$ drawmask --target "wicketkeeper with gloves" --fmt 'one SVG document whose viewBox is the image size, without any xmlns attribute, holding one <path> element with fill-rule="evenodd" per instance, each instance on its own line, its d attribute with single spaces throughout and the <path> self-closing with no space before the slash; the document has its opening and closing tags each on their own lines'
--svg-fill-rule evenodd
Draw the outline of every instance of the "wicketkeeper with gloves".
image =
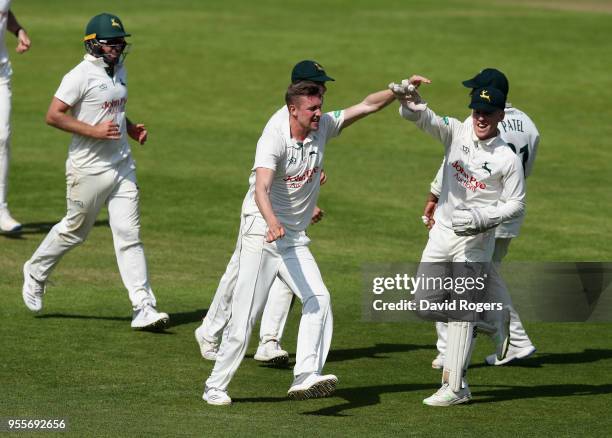
<svg viewBox="0 0 612 438">
<path fill-rule="evenodd" d="M 431 229 L 428 242 L 422 254 L 421 263 L 452 262 L 485 266 L 491 261 L 495 243 L 494 228 L 502 222 L 521 215 L 525 207 L 525 188 L 524 175 L 520 159 L 500 137 L 497 125 L 504 118 L 505 96 L 500 90 L 490 86 L 475 90 L 471 97 L 472 118 L 464 122 L 454 118 L 437 116 L 426 104 L 415 89 L 422 83 L 431 83 L 427 78 L 414 76 L 400 84 L 390 84 L 390 89 L 397 95 L 401 95 L 400 115 L 441 142 L 445 148 L 445 166 L 443 176 L 442 189 L 434 217 L 436 226 Z M 420 312 L 420 316 L 448 323 L 448 349 L 443 372 L 442 387 L 433 395 L 422 402 L 429 405 L 444 406 L 468 402 L 472 397 L 465 377 L 474 343 L 475 328 L 488 325 L 471 320 L 458 320 L 438 312 L 430 313 Z M 508 335 L 508 313 L 505 309 L 498 314 L 496 339 L 499 345 L 497 355 L 503 357 L 507 349 Z M 420 295 L 417 290 L 416 300 L 428 298 L 426 294 Z M 503 297 L 497 297 L 492 301 L 500 300 L 504 303 Z"/>
</svg>

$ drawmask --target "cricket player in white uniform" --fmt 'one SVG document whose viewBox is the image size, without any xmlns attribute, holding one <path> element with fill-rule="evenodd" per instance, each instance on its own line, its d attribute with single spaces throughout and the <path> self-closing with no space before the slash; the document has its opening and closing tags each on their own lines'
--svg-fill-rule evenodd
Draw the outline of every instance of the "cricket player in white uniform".
<svg viewBox="0 0 612 438">
<path fill-rule="evenodd" d="M 532 120 L 522 111 L 514 107 L 508 102 L 505 109 L 505 117 L 498 125 L 500 136 L 520 158 L 523 165 L 525 179 L 531 174 L 536 155 L 540 137 L 538 130 Z M 495 354 L 488 355 L 485 360 L 488 365 L 502 365 L 514 360 L 528 357 L 534 353 L 536 349 L 526 332 L 515 309 L 510 306 L 510 342 L 508 352 L 503 360 L 498 360 Z M 490 273 L 489 288 L 499 287 L 506 289 L 505 281 L 498 275 L 501 263 L 508 250 L 512 238 L 517 237 L 525 214 L 502 224 L 495 228 L 495 248 L 493 256 L 493 265 Z M 489 85 L 499 89 L 507 96 L 509 88 L 508 80 L 502 72 L 493 68 L 486 68 L 471 79 L 464 81 L 463 85 L 472 90 Z M 430 193 L 424 214 L 427 221 L 427 225 L 430 230 L 435 222 L 432 216 L 442 189 L 443 168 L 445 164 L 444 159 L 432 184 Z M 446 345 L 446 324 L 442 322 L 436 322 L 436 328 L 438 336 L 437 347 L 439 353 L 432 363 L 432 367 L 436 369 L 443 368 Z"/>
<path fill-rule="evenodd" d="M 240 246 L 240 238 L 234 252 L 220 281 L 212 302 L 201 325 L 195 331 L 195 337 L 200 349 L 201 355 L 208 360 L 216 360 L 219 345 L 223 331 L 231 317 L 231 301 L 238 273 Z M 262 316 L 260 331 L 260 343 L 253 359 L 259 361 L 279 365 L 286 365 L 289 358 L 289 353 L 281 348 L 280 341 L 294 295 L 290 288 L 277 276 L 272 285 Z M 291 82 L 295 83 L 306 80 L 315 82 L 320 86 L 322 95 L 326 92 L 325 82 L 334 81 L 317 61 L 305 60 L 295 64 L 291 74 Z M 264 129 L 264 133 L 275 129 L 289 118 L 288 108 L 284 104 L 268 121 Z M 316 223 L 322 216 L 322 211 L 316 206 L 310 222 Z M 324 174 L 321 170 L 321 185 L 325 179 Z"/>
<path fill-rule="evenodd" d="M 29 309 L 36 312 L 42 310 L 42 300 L 47 280 L 63 255 L 85 240 L 104 204 L 108 207 L 109 218 L 119 270 L 133 307 L 132 329 L 162 328 L 169 319 L 168 314 L 156 311 L 156 300 L 149 284 L 145 256 L 139 233 L 139 191 L 127 136 L 143 144 L 148 139 L 145 125 L 132 123 L 126 116 L 127 90 L 127 77 L 123 62 L 128 34 L 117 16 L 105 13 L 93 17 L 87 25 L 84 41 L 87 52 L 83 61 L 65 75 L 50 105 L 46 120 L 49 125 L 73 133 L 66 165 L 67 193 L 67 214 L 49 233 L 24 267 L 23 299 Z"/>
<path fill-rule="evenodd" d="M 518 157 L 499 136 L 497 125 L 504 117 L 505 95 L 494 87 L 485 87 L 476 90 L 472 95 L 470 106 L 472 113 L 471 120 L 464 122 L 448 117 L 439 117 L 413 95 L 402 100 L 400 111 L 401 116 L 414 122 L 422 130 L 430 134 L 445 146 L 445 166 L 439 204 L 435 212 L 436 226 L 431 229 L 428 242 L 421 258 L 422 263 L 436 262 L 487 263 L 492 260 L 495 241 L 493 228 L 504 222 L 520 216 L 524 209 L 525 188 L 522 164 Z M 475 322 L 448 318 L 448 352 L 445 359 L 441 388 L 434 394 L 423 401 L 427 405 L 446 406 L 468 402 L 472 397 L 465 377 L 474 342 Z M 498 355 L 502 360 L 507 350 L 507 342 L 509 317 L 506 310 L 500 313 L 501 321 L 498 334 Z M 410 80 L 411 86 L 430 81 L 414 75 Z M 418 315 L 428 318 L 445 321 L 437 315 L 422 311 Z M 417 301 L 429 299 L 418 291 L 415 296 Z M 397 88 L 397 84 L 391 84 L 390 88 Z"/>
<path fill-rule="evenodd" d="M 329 293 L 322 279 L 317 265 L 308 247 L 310 240 L 304 232 L 310 222 L 318 195 L 326 143 L 355 121 L 386 106 L 394 100 L 394 95 L 389 89 L 369 95 L 361 103 L 341 111 L 322 113 L 322 99 L 319 85 L 306 81 L 290 85 L 286 95 L 288 117 L 279 121 L 278 125 L 266 130 L 259 139 L 248 192 L 243 203 L 239 241 L 240 249 L 238 275 L 231 303 L 231 317 L 224 334 L 213 370 L 205 385 L 204 400 L 213 405 L 226 405 L 232 403 L 226 389 L 244 356 L 253 326 L 260 314 L 273 281 L 278 275 L 301 300 L 303 307 L 298 337 L 294 380 L 288 392 L 290 399 L 301 399 L 327 396 L 333 392 L 337 383 L 336 375 L 321 375 L 329 349 L 332 335 L 332 317 Z"/>
<path fill-rule="evenodd" d="M 10 9 L 11 0 L 0 0 L 0 232 L 10 233 L 19 231 L 22 227 L 20 223 L 13 218 L 9 212 L 7 196 L 10 154 L 10 133 L 11 94 L 11 80 L 12 70 L 5 41 L 6 30 L 14 33 L 18 40 L 16 49 L 17 53 L 23 53 L 29 50 L 31 43 L 27 33 L 20 25 Z"/>
</svg>

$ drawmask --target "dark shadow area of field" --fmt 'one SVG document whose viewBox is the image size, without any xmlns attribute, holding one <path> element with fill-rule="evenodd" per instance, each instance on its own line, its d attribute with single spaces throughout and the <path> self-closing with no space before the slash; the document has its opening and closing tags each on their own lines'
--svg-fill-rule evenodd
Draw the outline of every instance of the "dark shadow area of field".
<svg viewBox="0 0 612 438">
<path fill-rule="evenodd" d="M 72 319 L 95 320 L 118 321 L 124 322 L 131 321 L 132 318 L 128 316 L 107 316 L 85 315 L 61 313 L 48 313 L 50 314 L 37 315 L 36 318 L 46 319 L 49 318 Z M 197 309 L 197 310 L 186 312 L 170 313 L 170 322 L 168 326 L 168 329 L 185 324 L 201 321 L 209 309 Z"/>
<path fill-rule="evenodd" d="M 608 394 L 612 393 L 612 384 L 593 385 L 583 384 L 554 384 L 552 385 L 512 386 L 476 385 L 472 386 L 472 395 L 477 398 L 471 403 L 488 403 L 532 398 L 555 397 L 586 396 L 590 396 Z M 479 388 L 490 388 L 483 391 Z"/>
<path fill-rule="evenodd" d="M 586 349 L 582 352 L 564 353 L 537 353 L 533 356 L 522 360 L 516 360 L 504 366 L 531 368 L 539 368 L 545 365 L 572 364 L 592 363 L 601 360 L 605 360 L 612 359 L 612 349 Z M 483 363 L 470 365 L 470 369 L 481 368 L 490 366 Z"/>
<path fill-rule="evenodd" d="M 423 349 L 430 350 L 434 350 L 435 346 L 428 344 L 396 344 L 378 343 L 368 347 L 364 347 L 344 349 L 332 349 L 329 353 L 327 362 L 338 362 L 364 358 L 379 359 L 384 359 L 388 358 L 387 353 L 400 353 Z"/>
<path fill-rule="evenodd" d="M 440 386 L 436 384 L 395 384 L 393 385 L 387 385 L 347 388 L 338 389 L 332 396 L 332 398 L 342 398 L 346 402 L 340 404 L 324 408 L 309 412 L 303 412 L 302 415 L 331 416 L 347 416 L 341 412 L 348 410 L 375 405 L 381 402 L 380 398 L 382 394 L 410 392 L 415 391 L 429 390 L 436 391 Z M 286 402 L 289 400 L 285 397 L 258 397 L 256 398 L 246 398 L 234 399 L 235 402 L 250 402 L 263 403 Z"/>
<path fill-rule="evenodd" d="M 24 235 L 47 234 L 51 229 L 51 228 L 59 222 L 59 220 L 54 222 L 38 222 L 28 223 L 22 224 L 22 228 L 20 231 L 12 233 L 0 233 L 0 236 L 11 239 L 22 239 Z M 99 220 L 94 223 L 94 227 L 109 227 L 109 220 Z"/>
</svg>

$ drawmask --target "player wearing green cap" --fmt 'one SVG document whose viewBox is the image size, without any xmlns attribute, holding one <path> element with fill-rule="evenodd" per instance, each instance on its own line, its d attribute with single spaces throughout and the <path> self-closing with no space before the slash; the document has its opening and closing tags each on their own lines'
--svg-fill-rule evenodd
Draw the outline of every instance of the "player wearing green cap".
<svg viewBox="0 0 612 438">
<path fill-rule="evenodd" d="M 49 233 L 24 267 L 23 299 L 29 309 L 36 312 L 42 310 L 42 300 L 48 278 L 64 254 L 85 240 L 102 206 L 107 205 L 119 271 L 133 307 L 132 329 L 158 328 L 165 325 L 169 318 L 167 314 L 156 311 L 156 299 L 149 284 L 145 257 L 139 234 L 140 226 L 138 205 L 139 195 L 134 164 L 127 136 L 144 145 L 148 134 L 144 125 L 132 123 L 125 114 L 128 96 L 127 75 L 123 62 L 127 45 L 125 37 L 129 36 L 118 16 L 106 13 L 92 17 L 86 28 L 84 42 L 87 53 L 83 61 L 65 75 L 51 103 L 45 119 L 49 125 L 73 134 L 66 165 L 67 193 L 67 214 Z"/>
</svg>

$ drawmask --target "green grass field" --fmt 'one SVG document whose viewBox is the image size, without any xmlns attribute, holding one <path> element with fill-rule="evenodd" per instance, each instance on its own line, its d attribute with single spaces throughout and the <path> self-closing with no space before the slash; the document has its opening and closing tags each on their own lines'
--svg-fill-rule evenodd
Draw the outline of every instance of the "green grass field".
<svg viewBox="0 0 612 438">
<path fill-rule="evenodd" d="M 26 225 L 20 236 L 0 236 L 0 417 L 68 418 L 74 436 L 231 436 L 235 435 L 442 436 L 608 436 L 612 430 L 612 345 L 609 324 L 526 322 L 539 354 L 514 367 L 493 368 L 480 365 L 492 346 L 485 338 L 479 342 L 470 374 L 474 403 L 449 409 L 424 407 L 420 401 L 439 387 L 439 372 L 430 369 L 436 335 L 430 324 L 372 323 L 361 322 L 362 266 L 366 263 L 417 262 L 427 239 L 420 218 L 426 191 L 441 159 L 442 147 L 398 116 L 394 106 L 361 121 L 330 144 L 324 165 L 330 179 L 319 197 L 327 218 L 311 230 L 312 248 L 332 296 L 335 320 L 333 345 L 325 371 L 339 375 L 339 390 L 332 398 L 291 403 L 284 397 L 293 376 L 290 370 L 267 369 L 253 362 L 254 342 L 228 390 L 236 403 L 230 408 L 212 408 L 201 400 L 202 385 L 213 365 L 201 359 L 192 333 L 205 312 L 234 247 L 240 207 L 259 134 L 270 115 L 281 106 L 292 66 L 301 59 L 317 59 L 334 79 L 325 98 L 328 111 L 344 107 L 415 72 L 434 80 L 424 93 L 434 111 L 462 118 L 467 115 L 467 91 L 459 83 L 484 67 L 497 66 L 511 79 L 510 101 L 530 115 L 541 131 L 540 150 L 529 185 L 528 218 L 507 259 L 511 261 L 611 261 L 612 191 L 610 102 L 612 97 L 612 3 L 607 1 L 399 1 L 232 1 L 162 0 L 122 1 L 33 0 L 13 3 L 13 10 L 34 41 L 31 52 L 18 57 L 13 51 L 15 39 L 7 34 L 13 65 L 12 160 L 9 198 L 12 214 Z M 127 60 L 130 77 L 129 118 L 147 123 L 151 138 L 145 147 L 133 146 L 141 191 L 141 223 L 151 280 L 161 309 L 171 314 L 172 325 L 165 334 L 130 332 L 131 309 L 117 269 L 105 211 L 86 243 L 66 256 L 54 273 L 41 315 L 29 314 L 21 300 L 22 268 L 49 229 L 65 212 L 64 164 L 70 135 L 45 126 L 44 115 L 62 76 L 82 58 L 82 33 L 88 18 L 104 10 L 119 15 L 132 36 L 133 49 Z M 283 345 L 294 353 L 298 313 L 294 308 Z"/>
</svg>

